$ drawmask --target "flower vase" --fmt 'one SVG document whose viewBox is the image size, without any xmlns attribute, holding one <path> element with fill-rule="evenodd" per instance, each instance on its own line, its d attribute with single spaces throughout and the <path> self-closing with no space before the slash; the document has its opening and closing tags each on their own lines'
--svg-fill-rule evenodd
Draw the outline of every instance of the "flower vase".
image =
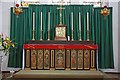
<svg viewBox="0 0 120 80">
<path fill-rule="evenodd" d="M 2 60 L 3 56 L 1 54 L 0 57 L 0 80 L 2 79 L 2 70 L 1 66 L 2 64 Z"/>
<path fill-rule="evenodd" d="M 2 51 L 0 51 L 0 80 L 2 79 L 2 65 L 3 59 L 5 55 L 6 54 Z"/>
</svg>

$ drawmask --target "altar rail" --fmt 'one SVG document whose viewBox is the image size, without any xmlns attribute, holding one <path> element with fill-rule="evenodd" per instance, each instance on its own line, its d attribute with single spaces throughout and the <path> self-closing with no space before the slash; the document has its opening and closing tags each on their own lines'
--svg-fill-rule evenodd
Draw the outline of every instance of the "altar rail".
<svg viewBox="0 0 120 80">
<path fill-rule="evenodd" d="M 25 69 L 36 70 L 53 70 L 51 69 L 58 70 L 94 70 L 92 69 L 96 70 L 96 55 L 97 45 L 95 45 L 92 43 L 87 42 L 87 44 L 80 44 L 83 42 L 77 41 L 73 41 L 69 43 L 70 42 L 62 41 L 63 42 L 59 41 L 52 41 L 54 42 L 47 41 L 43 42 L 45 41 L 39 41 L 37 42 L 33 41 L 29 42 L 31 43 L 25 44 L 24 43 L 25 55 Z"/>
</svg>

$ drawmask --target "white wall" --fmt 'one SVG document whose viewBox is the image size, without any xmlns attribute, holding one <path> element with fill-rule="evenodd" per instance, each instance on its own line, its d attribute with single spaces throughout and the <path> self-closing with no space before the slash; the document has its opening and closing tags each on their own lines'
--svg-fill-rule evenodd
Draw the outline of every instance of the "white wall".
<svg viewBox="0 0 120 80">
<path fill-rule="evenodd" d="M 119 44 L 118 42 L 118 48 L 120 48 L 120 2 L 119 0 L 118 7 L 118 23 L 119 21 L 118 26 L 118 40 Z M 118 49 L 118 69 L 120 73 L 120 49 Z"/>
<path fill-rule="evenodd" d="M 14 2 L 7 2 L 3 1 L 5 2 L 0 2 L 0 33 L 4 33 L 4 36 L 8 36 L 9 38 L 10 32 L 10 7 L 14 5 Z M 4 56 L 3 61 L 1 65 L 2 65 L 2 71 L 7 71 L 11 69 L 12 68 L 8 68 L 7 66 L 8 60 L 8 56 Z"/>
<path fill-rule="evenodd" d="M 4 35 L 9 37 L 10 31 L 10 7 L 13 6 L 14 3 L 12 2 L 3 2 L 1 3 L 5 5 L 2 5 L 2 22 L 3 20 L 2 24 L 3 28 L 2 26 L 2 31 L 4 34 Z"/>
<path fill-rule="evenodd" d="M 119 12 L 118 7 L 118 2 L 117 1 L 115 2 L 110 2 L 110 6 L 113 7 L 113 45 L 114 55 L 114 59 L 115 63 L 114 61 L 115 69 L 113 71 L 117 72 L 119 68 L 118 65 L 119 62 L 118 57 L 119 52 L 117 51 L 119 50 L 118 47 L 119 49 L 118 44 L 118 31 L 119 29 L 118 28 L 120 25 L 118 27 L 118 22 L 119 24 L 118 19 L 118 10 Z"/>
<path fill-rule="evenodd" d="M 14 2 L 15 1 L 16 2 L 21 0 L 1 0 L 1 2 Z"/>
<path fill-rule="evenodd" d="M 2 3 L 0 1 L 0 34 L 2 31 Z"/>
</svg>

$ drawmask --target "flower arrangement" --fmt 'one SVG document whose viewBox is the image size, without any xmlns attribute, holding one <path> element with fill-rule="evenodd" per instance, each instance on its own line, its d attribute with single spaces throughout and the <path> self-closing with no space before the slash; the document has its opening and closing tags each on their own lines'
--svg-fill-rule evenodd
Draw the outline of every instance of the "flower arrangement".
<svg viewBox="0 0 120 80">
<path fill-rule="evenodd" d="M 2 33 L 1 35 L 0 33 L 0 51 L 3 51 L 5 54 L 5 56 L 11 47 L 14 48 L 15 46 L 13 42 L 7 37 L 4 38 Z"/>
</svg>

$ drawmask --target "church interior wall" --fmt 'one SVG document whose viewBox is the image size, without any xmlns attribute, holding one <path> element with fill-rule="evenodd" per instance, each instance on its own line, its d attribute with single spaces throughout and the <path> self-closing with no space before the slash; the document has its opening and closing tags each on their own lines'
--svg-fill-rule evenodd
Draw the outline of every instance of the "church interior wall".
<svg viewBox="0 0 120 80">
<path fill-rule="evenodd" d="M 9 19 L 10 15 L 9 14 L 11 3 L 9 2 L 10 3 L 6 2 L 1 2 L 1 6 L 0 7 L 2 11 L 0 13 L 1 16 L 0 21 L 2 24 L 0 27 L 1 31 L 1 33 L 4 33 L 4 37 L 5 36 L 9 35 L 10 21 L 10 17 Z M 2 65 L 2 70 L 8 70 L 7 66 L 8 60 L 8 56 L 5 56 L 3 59 L 3 61 L 1 65 Z"/>
<path fill-rule="evenodd" d="M 111 2 L 109 3 L 110 7 L 113 7 L 113 43 L 114 57 L 114 61 L 115 69 L 107 69 L 102 71 L 109 72 L 118 72 L 118 2 Z M 1 32 L 4 33 L 5 36 L 9 36 L 10 34 L 10 7 L 13 6 L 14 6 L 14 0 L 1 0 L 0 5 L 0 34 Z M 3 61 L 2 66 L 2 70 L 5 71 L 9 70 L 11 69 L 7 67 L 8 57 L 9 56 L 6 56 Z M 120 57 L 119 60 L 120 62 Z M 120 25 L 119 26 L 120 28 Z M 120 54 L 120 51 L 119 52 Z M 119 70 L 120 72 L 120 69 Z"/>
<path fill-rule="evenodd" d="M 0 1 L 0 32 L 2 32 L 2 3 Z"/>
<path fill-rule="evenodd" d="M 120 0 L 119 0 L 118 5 L 118 48 L 120 47 Z M 118 49 L 118 68 L 119 73 L 120 71 L 120 49 Z"/>
</svg>

